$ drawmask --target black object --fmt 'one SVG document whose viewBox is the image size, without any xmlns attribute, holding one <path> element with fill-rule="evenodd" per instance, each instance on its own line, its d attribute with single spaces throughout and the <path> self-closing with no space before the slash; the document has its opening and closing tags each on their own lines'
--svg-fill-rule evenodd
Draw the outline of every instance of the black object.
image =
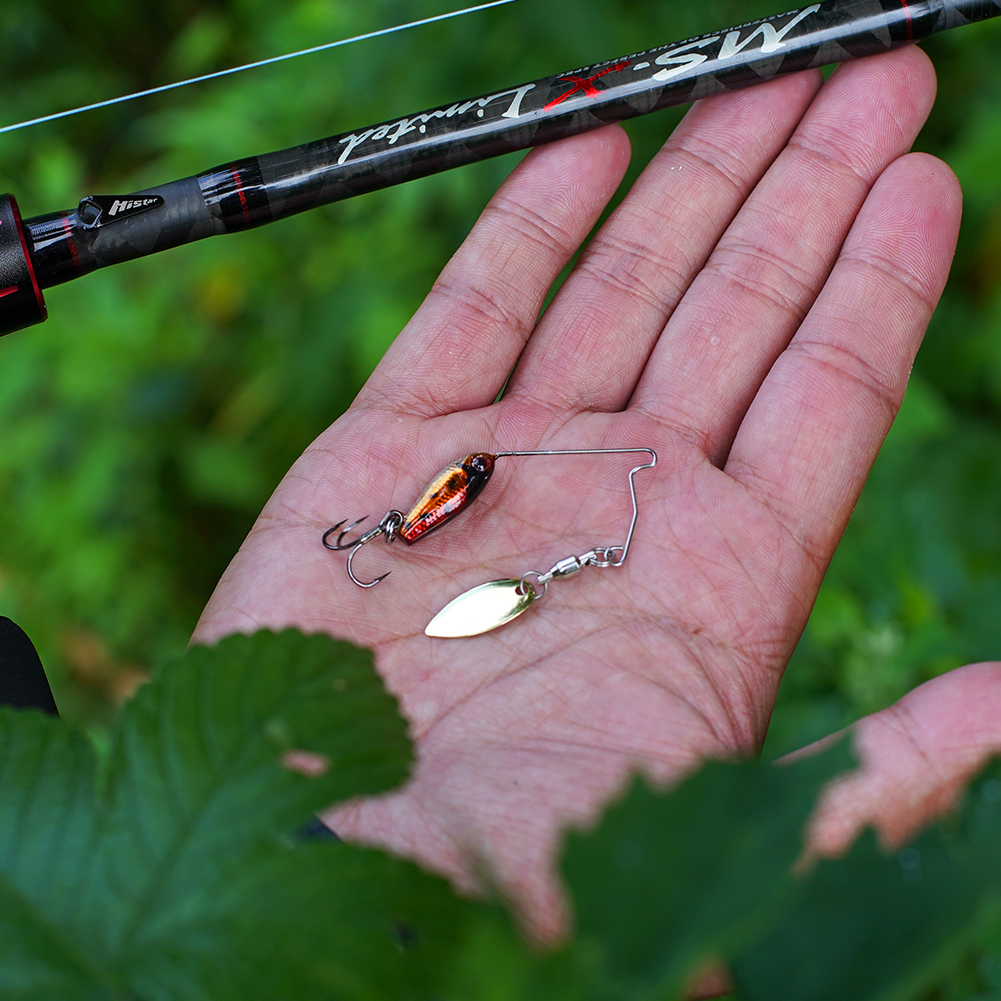
<svg viewBox="0 0 1001 1001">
<path fill-rule="evenodd" d="M 27 635 L 10 618 L 0 617 L 0 703 L 17 708 L 36 708 L 52 715 L 59 715 L 44 671 L 36 650 Z"/>
<path fill-rule="evenodd" d="M 16 201 L 11 195 L 2 195 L 0 199 L 0 333 L 10 332 L 43 321 L 47 314 L 41 290 L 35 275 Z"/>
<path fill-rule="evenodd" d="M 192 177 L 128 195 L 92 195 L 75 208 L 26 221 L 29 270 L 33 264 L 39 288 L 48 288 L 99 268 L 213 235 L 253 227 L 337 200 L 509 152 L 521 150 L 658 110 L 811 68 L 887 51 L 947 29 L 1001 15 L 1001 0 L 827 0 L 803 8 L 562 74 L 282 151 L 226 164 Z M 4 299 L 0 299 L 0 334 L 45 318 L 39 292 L 34 314 L 24 306 L 4 317 Z"/>
</svg>

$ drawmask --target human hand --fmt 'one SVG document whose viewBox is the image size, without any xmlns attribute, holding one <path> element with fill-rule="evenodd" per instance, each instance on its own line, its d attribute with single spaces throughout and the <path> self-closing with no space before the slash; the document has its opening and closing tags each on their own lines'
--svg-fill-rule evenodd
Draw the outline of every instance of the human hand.
<svg viewBox="0 0 1001 1001">
<path fill-rule="evenodd" d="M 635 768 L 667 784 L 707 757 L 752 754 L 763 740 L 779 679 L 812 607 L 821 579 L 901 398 L 912 361 L 949 269 L 961 209 L 958 187 L 948 167 L 925 155 L 905 155 L 934 101 L 934 74 L 923 52 L 908 49 L 841 67 L 825 85 L 810 72 L 697 104 L 588 247 L 540 321 L 545 294 L 598 218 L 625 171 L 629 143 L 617 126 L 534 151 L 512 174 L 347 413 L 311 446 L 282 482 L 217 588 L 196 630 L 198 642 L 265 627 L 328 632 L 374 649 L 378 668 L 410 723 L 419 759 L 411 783 L 391 796 L 345 805 L 327 817 L 339 835 L 411 856 L 472 889 L 483 871 L 516 903 L 531 933 L 550 938 L 566 927 L 562 899 L 551 869 L 563 828 L 592 819 Z M 437 470 L 472 451 L 653 447 L 661 462 L 636 477 L 640 519 L 627 563 L 553 585 L 543 604 L 501 630 L 463 641 L 427 638 L 423 627 L 446 602 L 476 584 L 550 566 L 564 556 L 620 542 L 629 517 L 626 458 L 506 459 L 469 511 L 413 548 L 369 546 L 358 555 L 359 573 L 393 575 L 370 591 L 357 588 L 319 538 L 333 522 L 409 506 Z"/>
</svg>

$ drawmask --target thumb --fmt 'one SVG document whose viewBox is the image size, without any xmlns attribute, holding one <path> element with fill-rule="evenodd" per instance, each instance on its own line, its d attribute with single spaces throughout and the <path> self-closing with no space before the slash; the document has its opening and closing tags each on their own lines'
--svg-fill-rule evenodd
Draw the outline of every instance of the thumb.
<svg viewBox="0 0 1001 1001">
<path fill-rule="evenodd" d="M 822 797 L 808 829 L 809 852 L 827 857 L 845 852 L 865 827 L 874 826 L 886 846 L 900 845 L 929 822 L 947 812 L 960 798 L 967 783 L 991 757 L 1001 752 L 1001 661 L 968 665 L 926 682 L 890 707 L 860 720 L 851 727 L 861 767 L 831 784 Z M 816 752 L 833 737 L 798 751 L 794 756 Z"/>
</svg>

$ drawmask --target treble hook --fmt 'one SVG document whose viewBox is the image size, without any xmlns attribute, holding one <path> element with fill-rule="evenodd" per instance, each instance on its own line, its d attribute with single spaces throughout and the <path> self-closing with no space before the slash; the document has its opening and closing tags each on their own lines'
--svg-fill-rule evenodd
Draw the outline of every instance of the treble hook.
<svg viewBox="0 0 1001 1001">
<path fill-rule="evenodd" d="M 333 551 L 350 550 L 346 563 L 347 572 L 351 580 L 357 585 L 363 588 L 372 588 L 388 577 L 392 570 L 368 582 L 361 581 L 353 571 L 353 560 L 359 549 L 379 536 L 383 536 L 387 542 L 392 542 L 403 519 L 402 512 L 392 510 L 387 513 L 379 524 L 353 541 L 344 542 L 345 535 L 369 517 L 364 516 L 347 525 L 345 519 L 331 527 L 323 534 L 322 541 L 324 546 Z M 336 541 L 332 544 L 327 540 L 335 532 L 339 532 Z"/>
</svg>

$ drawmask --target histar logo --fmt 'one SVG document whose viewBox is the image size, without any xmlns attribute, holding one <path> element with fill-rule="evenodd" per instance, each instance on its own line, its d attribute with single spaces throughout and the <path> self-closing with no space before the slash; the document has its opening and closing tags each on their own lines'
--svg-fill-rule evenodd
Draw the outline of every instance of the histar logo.
<svg viewBox="0 0 1001 1001">
<path fill-rule="evenodd" d="M 721 62 L 730 59 L 742 52 L 750 43 L 760 36 L 761 40 L 760 50 L 761 54 L 770 54 L 782 48 L 786 35 L 800 22 L 820 9 L 820 4 L 814 4 L 797 12 L 786 24 L 779 28 L 770 20 L 755 25 L 745 38 L 741 38 L 741 28 L 730 31 L 725 36 L 715 35 L 692 40 L 662 53 L 654 61 L 657 65 L 671 67 L 659 71 L 651 78 L 662 83 L 709 60 L 710 55 L 690 50 L 705 48 L 723 39 L 715 60 Z"/>
<path fill-rule="evenodd" d="M 147 196 L 135 195 L 122 196 L 104 195 L 94 195 L 82 198 L 77 209 L 77 219 L 83 229 L 92 230 L 133 217 L 139 214 L 164 205 L 164 199 L 160 196 L 151 195 Z"/>
<path fill-rule="evenodd" d="M 339 165 L 344 164 L 358 147 L 368 142 L 388 141 L 388 145 L 393 146 L 405 135 L 417 131 L 423 134 L 432 120 L 462 116 L 475 109 L 478 117 L 484 118 L 486 108 L 498 102 L 506 102 L 507 106 L 500 116 L 504 118 L 517 118 L 521 116 L 521 105 L 526 95 L 536 87 L 535 82 L 520 87 L 438 109 L 366 130 L 362 133 L 343 136 L 336 140 L 345 147 L 337 161 Z"/>
<path fill-rule="evenodd" d="M 108 215 L 113 217 L 121 213 L 155 207 L 163 201 L 158 197 L 145 198 L 122 200 L 116 199 L 108 211 Z"/>
</svg>

